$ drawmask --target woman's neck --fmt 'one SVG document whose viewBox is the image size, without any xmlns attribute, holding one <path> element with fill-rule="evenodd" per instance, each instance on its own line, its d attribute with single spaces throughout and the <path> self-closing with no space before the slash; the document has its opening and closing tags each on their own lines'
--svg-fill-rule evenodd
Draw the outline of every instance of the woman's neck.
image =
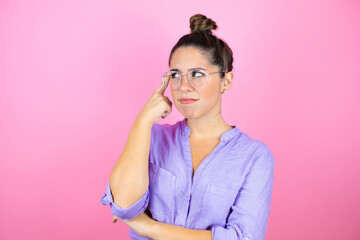
<svg viewBox="0 0 360 240">
<path fill-rule="evenodd" d="M 186 122 L 191 131 L 191 137 L 200 138 L 218 138 L 225 132 L 233 128 L 223 120 L 221 113 L 213 117 L 199 118 L 193 119 L 195 118 L 188 118 L 187 117 Z"/>
</svg>

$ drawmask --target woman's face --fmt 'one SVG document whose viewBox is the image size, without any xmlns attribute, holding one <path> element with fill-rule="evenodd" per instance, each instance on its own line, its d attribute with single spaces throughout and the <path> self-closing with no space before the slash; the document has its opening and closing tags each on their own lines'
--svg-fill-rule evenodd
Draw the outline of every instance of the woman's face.
<svg viewBox="0 0 360 240">
<path fill-rule="evenodd" d="M 223 81 L 218 73 L 208 75 L 208 80 L 206 86 L 200 89 L 194 88 L 190 85 L 187 75 L 183 75 L 180 85 L 177 89 L 171 91 L 173 100 L 173 102 L 180 113 L 186 118 L 215 117 L 216 115 L 221 113 L 221 94 Z M 214 65 L 210 64 L 207 58 L 195 47 L 179 47 L 173 54 L 170 61 L 170 69 L 177 69 L 180 74 L 187 73 L 192 69 L 197 68 L 204 68 L 208 73 L 217 72 L 220 70 Z M 185 103 L 184 98 L 196 99 L 196 101 L 189 103 Z"/>
</svg>

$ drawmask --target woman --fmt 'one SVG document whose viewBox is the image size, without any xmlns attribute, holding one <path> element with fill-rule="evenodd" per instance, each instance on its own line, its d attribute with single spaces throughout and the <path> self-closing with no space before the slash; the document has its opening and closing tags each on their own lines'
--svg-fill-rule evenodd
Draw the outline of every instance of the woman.
<svg viewBox="0 0 360 240">
<path fill-rule="evenodd" d="M 248 136 L 237 128 L 226 123 L 221 114 L 221 96 L 230 89 L 233 78 L 232 67 L 233 58 L 231 50 L 225 42 L 213 35 L 211 31 L 217 28 L 216 23 L 202 15 L 198 14 L 190 18 L 191 34 L 184 35 L 172 49 L 169 59 L 170 70 L 163 75 L 163 82 L 153 93 L 137 117 L 132 127 L 123 151 L 111 174 L 107 190 L 102 199 L 104 205 L 109 204 L 114 215 L 113 222 L 120 219 L 130 227 L 129 235 L 133 239 L 184 239 L 188 240 L 195 239 L 233 240 L 264 239 L 267 225 L 273 184 L 273 173 L 274 161 L 272 153 L 265 144 Z M 156 123 L 160 117 L 164 118 L 171 113 L 172 103 L 163 93 L 169 86 L 175 106 L 185 118 L 172 125 L 167 124 L 161 125 Z"/>
</svg>

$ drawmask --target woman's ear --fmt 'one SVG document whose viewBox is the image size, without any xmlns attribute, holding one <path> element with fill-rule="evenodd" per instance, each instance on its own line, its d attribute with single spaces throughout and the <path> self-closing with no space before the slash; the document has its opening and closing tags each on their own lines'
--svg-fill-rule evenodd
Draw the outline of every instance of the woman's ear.
<svg viewBox="0 0 360 240">
<path fill-rule="evenodd" d="M 222 81 L 221 92 L 222 93 L 223 93 L 229 89 L 231 87 L 233 78 L 233 72 L 227 72 L 224 77 Z"/>
</svg>

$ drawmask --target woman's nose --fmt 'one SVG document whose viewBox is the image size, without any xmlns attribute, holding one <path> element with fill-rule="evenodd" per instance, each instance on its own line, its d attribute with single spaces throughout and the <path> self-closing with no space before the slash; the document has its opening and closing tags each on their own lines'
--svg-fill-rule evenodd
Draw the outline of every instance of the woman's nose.
<svg viewBox="0 0 360 240">
<path fill-rule="evenodd" d="M 190 81 L 187 74 L 183 74 L 181 80 L 179 87 L 179 90 L 184 91 L 194 90 L 193 89 L 193 88 L 190 83 Z"/>
</svg>

